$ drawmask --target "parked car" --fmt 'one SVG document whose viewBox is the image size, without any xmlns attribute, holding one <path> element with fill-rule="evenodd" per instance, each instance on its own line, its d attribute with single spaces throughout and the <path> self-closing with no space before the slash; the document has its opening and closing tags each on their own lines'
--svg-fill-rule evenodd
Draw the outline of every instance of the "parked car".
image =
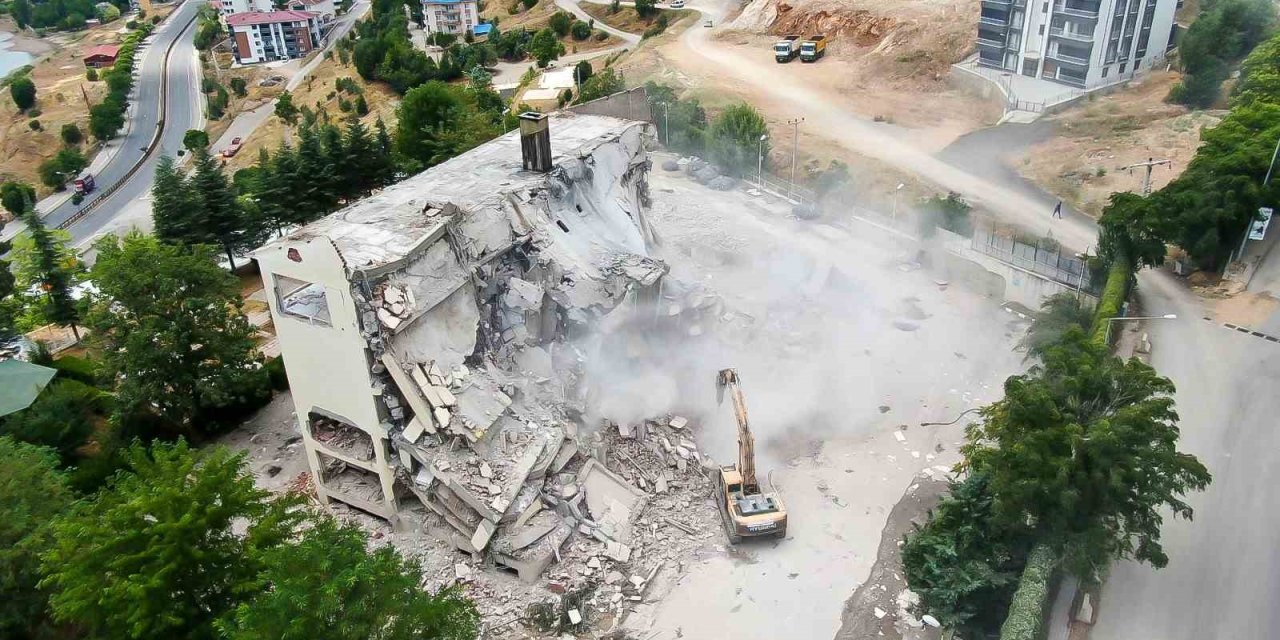
<svg viewBox="0 0 1280 640">
<path fill-rule="evenodd" d="M 242 137 L 235 137 L 227 148 L 222 150 L 221 155 L 225 158 L 230 158 L 236 155 L 242 146 Z"/>
</svg>

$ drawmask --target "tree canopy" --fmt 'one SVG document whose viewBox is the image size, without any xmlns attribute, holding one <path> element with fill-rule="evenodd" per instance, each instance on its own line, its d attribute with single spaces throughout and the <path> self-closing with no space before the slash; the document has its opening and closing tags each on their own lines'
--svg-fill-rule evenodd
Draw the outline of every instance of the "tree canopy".
<svg viewBox="0 0 1280 640">
<path fill-rule="evenodd" d="M 1207 487 L 1211 475 L 1194 456 L 1177 451 L 1178 430 L 1172 383 L 1138 360 L 1120 361 L 1080 329 L 1070 328 L 1057 343 L 1044 348 L 1040 363 L 1027 374 L 1009 378 L 1004 385 L 1005 397 L 982 410 L 982 421 L 968 427 L 968 443 L 962 448 L 968 470 L 990 476 L 996 517 L 1011 527 L 1029 526 L 1043 539 L 1052 540 L 1079 574 L 1087 576 L 1113 558 L 1132 558 L 1161 568 L 1168 562 L 1160 543 L 1161 509 L 1168 509 L 1177 517 L 1192 518 L 1192 509 L 1181 496 Z"/>
<path fill-rule="evenodd" d="M 752 106 L 742 103 L 730 107 L 721 112 L 711 123 L 708 142 L 712 159 L 727 173 L 740 176 L 753 172 L 757 167 L 762 146 L 764 155 L 768 154 L 771 145 L 767 139 L 762 143 L 761 137 L 767 135 L 767 127 L 761 114 Z"/>
<path fill-rule="evenodd" d="M 215 639 L 214 621 L 235 606 L 263 568 L 261 553 L 290 539 L 303 515 L 288 502 L 272 501 L 267 491 L 255 487 L 251 476 L 243 472 L 244 456 L 218 447 L 199 455 L 181 441 L 176 444 L 155 443 L 149 451 L 138 445 L 126 452 L 127 472 L 116 475 L 105 489 L 53 523 L 54 543 L 43 555 L 44 585 L 52 590 L 51 605 L 56 619 L 83 627 L 95 637 L 150 639 L 176 638 Z"/>
<path fill-rule="evenodd" d="M 455 587 L 434 594 L 420 586 L 421 570 L 416 564 L 407 561 L 390 545 L 366 552 L 366 533 L 325 518 L 295 541 L 264 552 L 256 596 L 241 604 L 221 627 L 227 640 L 415 640 L 423 637 L 435 640 L 470 640 L 477 635 L 479 615 L 473 604 Z"/>
<path fill-rule="evenodd" d="M 74 498 L 65 477 L 58 469 L 58 457 L 52 450 L 16 441 L 12 438 L 0 435 L 0 636 L 17 639 L 43 637 L 36 631 L 47 623 L 47 593 L 36 586 L 39 581 L 39 555 L 47 550 L 52 543 L 50 525 L 54 518 L 70 506 Z"/>
<path fill-rule="evenodd" d="M 199 433 L 205 426 L 195 420 L 208 410 L 240 403 L 266 388 L 265 371 L 260 367 L 254 345 L 254 332 L 241 311 L 238 280 L 214 261 L 214 252 L 206 244 L 184 247 L 164 243 L 153 237 L 132 233 L 123 238 L 107 235 L 94 244 L 99 255 L 91 273 L 98 290 L 86 321 L 103 353 L 102 362 L 106 377 L 116 382 L 117 414 L 153 412 L 185 433 Z"/>
</svg>

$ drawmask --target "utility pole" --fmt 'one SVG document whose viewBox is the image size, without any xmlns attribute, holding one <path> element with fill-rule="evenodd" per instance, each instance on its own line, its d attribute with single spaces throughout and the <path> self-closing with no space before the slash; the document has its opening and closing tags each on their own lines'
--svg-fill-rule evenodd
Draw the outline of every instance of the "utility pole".
<svg viewBox="0 0 1280 640">
<path fill-rule="evenodd" d="M 787 121 L 787 124 L 793 126 L 793 159 L 791 171 L 791 184 L 790 186 L 791 196 L 794 197 L 795 189 L 796 169 L 798 153 L 798 125 L 804 121 L 804 118 L 798 118 Z"/>
<path fill-rule="evenodd" d="M 1171 165 L 1171 161 L 1166 159 L 1158 160 L 1149 157 L 1147 161 L 1121 167 L 1120 170 L 1128 170 L 1131 174 L 1133 169 L 1141 167 L 1145 167 L 1146 170 L 1143 182 L 1142 195 L 1145 196 L 1149 195 L 1151 191 L 1151 179 L 1153 167 L 1163 165 Z"/>
<path fill-rule="evenodd" d="M 669 102 L 661 102 L 664 109 L 664 136 L 665 140 L 664 145 L 669 148 Z"/>
</svg>

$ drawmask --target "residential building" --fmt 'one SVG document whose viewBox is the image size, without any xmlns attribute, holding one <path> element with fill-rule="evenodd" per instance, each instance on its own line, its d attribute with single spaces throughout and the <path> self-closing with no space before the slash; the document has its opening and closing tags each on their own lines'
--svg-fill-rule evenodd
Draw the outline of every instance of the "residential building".
<svg viewBox="0 0 1280 640">
<path fill-rule="evenodd" d="M 522 113 L 519 128 L 333 213 L 255 251 L 288 378 L 311 479 L 322 503 L 337 501 L 398 523 L 401 512 L 429 509 L 449 524 L 444 537 L 471 554 L 492 549 L 496 560 L 526 576 L 555 555 L 549 544 L 534 561 L 502 542 L 545 480 L 553 460 L 567 460 L 578 451 L 553 407 L 571 393 L 552 382 L 520 383 L 522 372 L 551 366 L 550 354 L 572 354 L 574 341 L 612 314 L 655 302 L 668 267 L 648 254 L 655 240 L 647 220 L 650 123 L 601 115 Z M 573 526 L 553 525 L 556 548 L 575 531 Z"/>
<path fill-rule="evenodd" d="M 337 4 L 334 0 L 290 0 L 286 6 L 287 9 L 302 11 L 307 11 L 317 13 L 319 17 L 319 21 L 322 26 L 328 24 L 336 18 Z"/>
<path fill-rule="evenodd" d="M 87 50 L 83 58 L 83 63 L 86 68 L 92 68 L 96 69 L 113 66 L 115 64 L 119 51 L 119 46 L 115 45 L 97 45 Z"/>
<path fill-rule="evenodd" d="M 479 24 L 479 9 L 477 0 L 422 0 L 426 34 L 440 33 L 453 34 L 461 36 Z"/>
<path fill-rule="evenodd" d="M 210 0 L 211 4 L 217 8 L 224 22 L 227 16 L 234 14 L 256 12 L 271 12 L 276 10 L 272 0 Z"/>
<path fill-rule="evenodd" d="M 1036 77 L 1083 89 L 1092 89 L 1123 80 L 1162 62 L 1173 42 L 1174 16 L 1179 0 L 982 0 L 977 42 L 980 65 L 1032 77 Z"/>
<path fill-rule="evenodd" d="M 225 20 L 232 34 L 233 50 L 238 63 L 247 64 L 304 57 L 310 51 L 321 45 L 318 14 L 313 12 L 285 10 L 281 11 L 238 13 L 226 16 Z"/>
</svg>

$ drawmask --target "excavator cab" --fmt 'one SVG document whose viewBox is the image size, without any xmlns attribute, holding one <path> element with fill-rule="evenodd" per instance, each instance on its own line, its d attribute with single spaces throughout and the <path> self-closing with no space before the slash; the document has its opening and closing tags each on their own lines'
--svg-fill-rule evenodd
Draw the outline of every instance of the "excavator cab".
<svg viewBox="0 0 1280 640">
<path fill-rule="evenodd" d="M 739 460 L 737 465 L 720 466 L 717 481 L 717 500 L 728 537 L 731 543 L 739 543 L 743 537 L 786 537 L 787 513 L 781 500 L 775 491 L 764 492 L 756 477 L 754 459 L 754 441 L 749 426 L 745 403 L 735 369 L 726 369 L 719 372 L 717 380 L 718 401 L 722 402 L 725 390 L 730 389 L 732 393 L 739 434 Z"/>
</svg>

